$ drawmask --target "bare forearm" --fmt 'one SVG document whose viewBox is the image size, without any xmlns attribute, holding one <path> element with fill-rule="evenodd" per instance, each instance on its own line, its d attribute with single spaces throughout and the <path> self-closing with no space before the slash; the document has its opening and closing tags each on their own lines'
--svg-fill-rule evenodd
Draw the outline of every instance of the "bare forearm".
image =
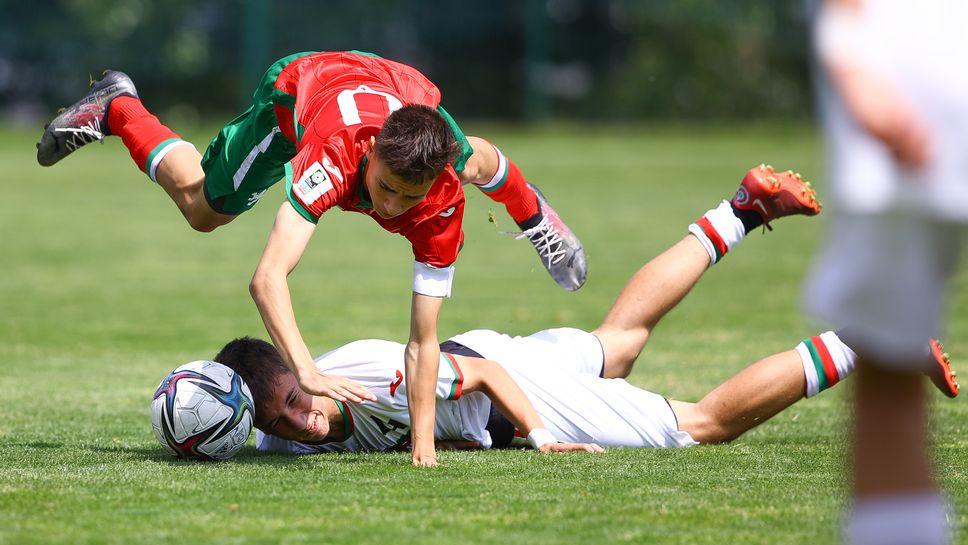
<svg viewBox="0 0 968 545">
<path fill-rule="evenodd" d="M 526 435 L 534 429 L 544 427 L 543 422 L 531 402 L 526 395 L 500 364 L 490 361 L 486 361 L 480 365 L 487 367 L 487 371 L 481 374 L 480 388 L 517 429 Z"/>
<path fill-rule="evenodd" d="M 423 295 L 415 291 L 412 298 L 411 315 L 411 329 L 405 355 L 405 368 L 408 385 L 407 392 L 411 420 L 412 462 L 419 466 L 437 466 L 434 444 L 434 428 L 436 385 L 440 354 L 436 329 L 442 298 L 433 296 Z"/>
<path fill-rule="evenodd" d="M 405 359 L 406 378 L 408 385 L 408 404 L 411 421 L 411 438 L 415 450 L 432 455 L 434 451 L 435 395 L 439 361 L 439 348 L 435 341 L 428 343 L 419 343 L 413 342 L 408 344 Z"/>
<path fill-rule="evenodd" d="M 294 314 L 286 277 L 257 271 L 250 285 L 250 292 L 259 311 L 267 331 L 284 362 L 297 377 L 302 373 L 316 371 L 311 355 L 300 333 Z"/>
</svg>

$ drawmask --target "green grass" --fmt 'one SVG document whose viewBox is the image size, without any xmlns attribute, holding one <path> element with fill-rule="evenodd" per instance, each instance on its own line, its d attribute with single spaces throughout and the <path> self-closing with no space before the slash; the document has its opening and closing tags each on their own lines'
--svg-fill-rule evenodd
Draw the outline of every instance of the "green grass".
<svg viewBox="0 0 968 545">
<path fill-rule="evenodd" d="M 0 130 L 2 269 L 0 276 L 0 544 L 78 543 L 552 543 L 834 543 L 844 498 L 843 464 L 846 385 L 795 406 L 730 445 L 673 450 L 612 449 L 604 455 L 541 456 L 529 451 L 442 453 L 442 467 L 432 471 L 410 468 L 407 454 L 322 455 L 299 458 L 259 455 L 251 444 L 229 463 L 185 463 L 166 456 L 151 433 L 148 408 L 154 387 L 169 370 L 186 361 L 211 357 L 230 338 L 244 334 L 266 337 L 246 288 L 283 192 L 279 185 L 251 212 L 212 234 L 192 233 L 160 189 L 135 170 L 118 141 L 92 147 L 49 170 L 35 165 L 35 131 Z M 589 283 L 577 293 L 565 293 L 550 282 L 528 244 L 497 233 L 514 227 L 505 213 L 476 191 L 469 191 L 465 220 L 467 242 L 458 265 L 454 296 L 443 306 L 441 338 L 472 328 L 489 327 L 520 335 L 559 324 L 593 329 L 631 272 L 684 234 L 687 224 L 733 191 L 744 170 L 761 161 L 798 169 L 809 178 L 821 177 L 819 146 L 811 129 L 797 126 L 585 129 L 565 126 L 532 131 L 466 125 L 467 132 L 489 136 L 535 180 L 586 244 L 590 266 Z M 694 400 L 754 359 L 787 348 L 818 329 L 800 314 L 800 288 L 825 224 L 823 217 L 781 220 L 767 236 L 754 235 L 716 267 L 658 329 L 629 381 L 671 397 Z M 407 336 L 411 256 L 405 239 L 387 235 L 366 217 L 336 212 L 326 216 L 291 282 L 302 331 L 315 353 L 364 336 L 402 340 Z M 940 480 L 958 504 L 959 543 L 967 543 L 968 475 L 967 407 L 934 395 Z M 968 361 L 968 277 L 961 273 L 946 344 L 956 360 Z M 185 135 L 204 146 L 209 129 Z M 499 225 L 487 222 L 493 208 Z"/>
</svg>

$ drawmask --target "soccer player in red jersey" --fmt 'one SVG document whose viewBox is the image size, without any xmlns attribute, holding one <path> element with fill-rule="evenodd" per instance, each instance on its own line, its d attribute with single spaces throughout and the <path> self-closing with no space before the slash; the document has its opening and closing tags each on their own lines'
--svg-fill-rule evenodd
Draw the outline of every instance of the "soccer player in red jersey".
<svg viewBox="0 0 968 545">
<path fill-rule="evenodd" d="M 322 213 L 333 207 L 369 215 L 386 230 L 408 238 L 415 254 L 410 338 L 404 353 L 413 431 L 413 464 L 423 466 L 437 465 L 433 439 L 434 383 L 440 358 L 436 326 L 443 298 L 450 295 L 455 263 L 462 242 L 463 184 L 472 183 L 505 208 L 537 250 L 554 280 L 567 290 L 579 289 L 586 277 L 586 262 L 583 247 L 539 192 L 497 148 L 482 138 L 466 137 L 440 104 L 440 92 L 434 84 L 412 67 L 360 52 L 298 53 L 274 62 L 253 94 L 253 106 L 220 129 L 203 156 L 145 109 L 130 78 L 122 72 L 108 71 L 79 102 L 61 112 L 46 128 L 37 149 L 39 163 L 48 167 L 87 143 L 117 134 L 140 169 L 162 186 L 194 229 L 207 232 L 227 223 L 251 207 L 279 180 L 285 178 L 287 199 L 280 209 L 249 288 L 272 340 L 306 392 L 356 402 L 374 398 L 364 387 L 347 379 L 318 372 L 297 325 L 286 278 L 299 261 Z"/>
</svg>

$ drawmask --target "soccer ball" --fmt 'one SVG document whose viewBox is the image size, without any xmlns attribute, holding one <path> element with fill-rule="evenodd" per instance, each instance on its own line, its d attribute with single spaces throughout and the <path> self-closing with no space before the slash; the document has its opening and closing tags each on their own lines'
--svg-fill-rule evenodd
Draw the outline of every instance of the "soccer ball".
<svg viewBox="0 0 968 545">
<path fill-rule="evenodd" d="M 255 408 L 250 391 L 239 375 L 225 365 L 211 361 L 195 361 L 181 366 L 170 373 L 159 385 L 154 394 L 151 417 L 153 430 L 161 445 L 175 457 L 205 460 L 224 460 L 236 454 L 246 442 L 253 424 Z"/>
</svg>

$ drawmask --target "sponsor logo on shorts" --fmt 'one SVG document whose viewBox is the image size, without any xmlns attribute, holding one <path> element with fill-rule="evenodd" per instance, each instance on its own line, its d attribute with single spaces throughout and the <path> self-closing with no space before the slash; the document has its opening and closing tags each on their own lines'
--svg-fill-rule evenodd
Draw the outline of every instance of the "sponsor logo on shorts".
<svg viewBox="0 0 968 545">
<path fill-rule="evenodd" d="M 247 206 L 252 207 L 266 194 L 268 190 L 259 191 L 252 193 L 247 202 Z"/>
<path fill-rule="evenodd" d="M 440 213 L 439 216 L 445 218 L 449 217 L 455 212 L 456 208 L 457 207 L 451 207 L 445 211 Z"/>
</svg>

